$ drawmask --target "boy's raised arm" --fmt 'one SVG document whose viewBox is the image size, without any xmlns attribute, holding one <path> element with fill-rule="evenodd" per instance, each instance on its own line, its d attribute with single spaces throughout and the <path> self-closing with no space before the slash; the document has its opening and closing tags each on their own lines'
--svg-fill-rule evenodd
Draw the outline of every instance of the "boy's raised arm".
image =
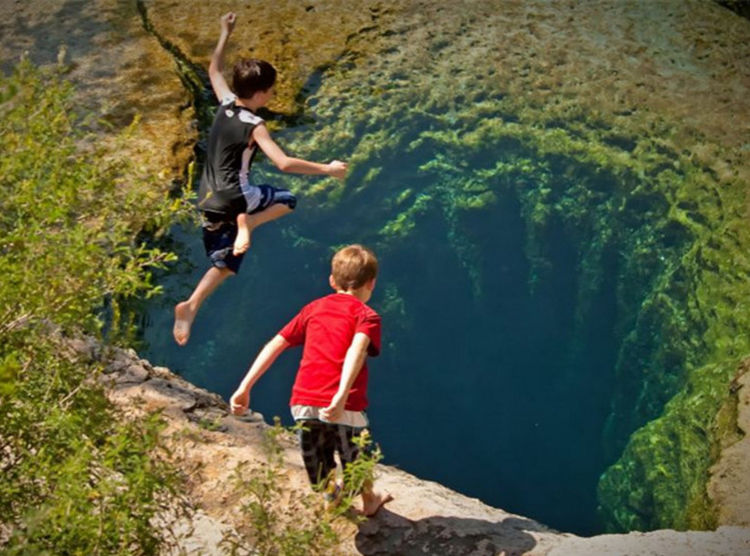
<svg viewBox="0 0 750 556">
<path fill-rule="evenodd" d="M 236 20 L 236 14 L 232 12 L 228 12 L 221 17 L 221 33 L 210 62 L 209 67 L 209 77 L 215 94 L 220 102 L 232 93 L 223 75 L 223 58 L 225 46 L 232 31 Z"/>
<path fill-rule="evenodd" d="M 320 415 L 325 421 L 335 421 L 342 416 L 350 390 L 363 365 L 367 355 L 367 349 L 371 340 L 368 335 L 362 332 L 357 332 L 354 337 L 350 346 L 345 356 L 338 390 L 328 407 L 321 410 Z"/>
<path fill-rule="evenodd" d="M 249 406 L 250 391 L 254 385 L 273 363 L 281 352 L 282 352 L 291 344 L 282 336 L 278 334 L 265 345 L 252 364 L 246 375 L 230 399 L 231 412 L 236 415 L 241 415 L 245 413 Z"/>
</svg>

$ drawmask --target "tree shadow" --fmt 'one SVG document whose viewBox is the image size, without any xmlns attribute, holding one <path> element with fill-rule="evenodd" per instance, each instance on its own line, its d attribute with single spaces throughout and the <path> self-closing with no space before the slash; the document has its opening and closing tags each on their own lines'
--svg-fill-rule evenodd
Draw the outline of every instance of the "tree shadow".
<svg viewBox="0 0 750 556">
<path fill-rule="evenodd" d="M 58 3 L 53 3 L 46 8 L 50 13 L 35 13 L 33 8 L 20 10 L 12 14 L 12 18 L 0 24 L 6 46 L 13 55 L 8 59 L 0 61 L 0 69 L 7 72 L 17 63 L 24 51 L 34 64 L 43 65 L 57 62 L 59 48 L 66 45 L 69 60 L 101 48 L 101 44 L 97 44 L 95 39 L 101 33 L 110 29 L 110 25 L 102 14 L 86 0 L 69 0 Z"/>
<path fill-rule="evenodd" d="M 361 524 L 355 539 L 356 548 L 361 554 L 369 556 L 374 555 L 404 556 L 432 554 L 441 556 L 482 555 L 493 556 L 500 553 L 510 556 L 520 556 L 532 550 L 537 544 L 536 539 L 528 532 L 550 532 L 549 529 L 531 520 L 515 517 L 509 517 L 498 522 L 467 518 L 435 516 L 415 521 L 410 520 L 383 507 L 376 516 Z"/>
</svg>

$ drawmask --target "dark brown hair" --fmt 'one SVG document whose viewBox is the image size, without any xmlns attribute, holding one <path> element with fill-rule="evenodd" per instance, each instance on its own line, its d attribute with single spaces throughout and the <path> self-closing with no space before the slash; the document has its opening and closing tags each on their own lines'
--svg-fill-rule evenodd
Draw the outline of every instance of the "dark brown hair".
<svg viewBox="0 0 750 556">
<path fill-rule="evenodd" d="M 331 266 L 331 272 L 334 281 L 337 287 L 347 291 L 358 289 L 377 276 L 378 266 L 378 262 L 376 256 L 370 249 L 358 244 L 354 244 L 345 247 L 336 252 L 332 259 Z"/>
<path fill-rule="evenodd" d="M 263 60 L 253 59 L 240 59 L 234 66 L 233 71 L 232 88 L 234 93 L 240 98 L 250 98 L 255 92 L 264 91 L 273 86 L 276 80 L 276 70 L 270 63 Z"/>
</svg>

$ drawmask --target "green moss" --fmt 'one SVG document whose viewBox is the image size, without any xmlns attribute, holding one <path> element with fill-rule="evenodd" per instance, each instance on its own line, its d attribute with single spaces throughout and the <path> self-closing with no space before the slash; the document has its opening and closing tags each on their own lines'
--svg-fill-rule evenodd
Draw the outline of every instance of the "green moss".
<svg viewBox="0 0 750 556">
<path fill-rule="evenodd" d="M 413 192 L 412 189 L 408 188 L 403 191 L 403 192 L 399 194 L 395 201 L 396 206 L 397 205 L 401 205 L 402 204 L 411 197 Z"/>
<path fill-rule="evenodd" d="M 398 237 L 405 237 L 413 230 L 416 225 L 416 218 L 423 213 L 429 208 L 432 197 L 428 195 L 419 195 L 408 209 L 396 216 L 396 218 L 387 223 L 380 231 L 381 235 L 386 237 L 391 241 Z"/>
<path fill-rule="evenodd" d="M 605 245 L 617 244 L 624 262 L 618 282 L 622 347 L 617 366 L 621 391 L 614 400 L 607 441 L 613 454 L 627 442 L 627 447 L 617 463 L 603 476 L 599 491 L 608 527 L 614 530 L 649 529 L 658 527 L 709 528 L 715 524 L 715 513 L 705 491 L 708 469 L 715 458 L 713 420 L 719 408 L 734 359 L 750 350 L 745 320 L 733 310 L 746 288 L 741 277 L 749 270 L 745 259 L 737 269 L 738 245 L 747 245 L 747 233 L 738 227 L 741 212 L 729 226 L 725 186 L 678 154 L 656 149 L 658 143 L 640 141 L 637 157 L 589 138 L 580 140 L 559 129 L 549 130 L 487 121 L 460 139 L 458 132 L 423 134 L 415 145 L 426 141 L 463 154 L 475 144 L 501 144 L 511 140 L 530 155 L 519 157 L 511 156 L 489 168 L 467 170 L 441 156 L 419 167 L 423 171 L 441 172 L 442 176 L 464 176 L 452 180 L 455 207 L 479 209 L 509 188 L 515 189 L 527 227 L 526 255 L 532 265 L 531 284 L 544 279 L 546 230 L 553 217 L 558 219 L 589 248 L 581 252 L 582 279 L 578 303 L 580 318 L 586 313 L 587 291 L 594 291 L 601 272 L 600 255 Z M 572 180 L 562 180 L 537 160 L 554 159 L 571 174 Z M 475 196 L 468 186 L 474 182 L 467 174 L 496 190 Z M 627 435 L 648 423 L 631 438 Z M 733 267 L 732 278 L 723 270 Z"/>
<path fill-rule="evenodd" d="M 721 365 L 707 365 L 691 373 L 683 389 L 666 406 L 663 416 L 649 423 L 634 434 L 620 461 L 608 469 L 600 481 L 599 492 L 603 507 L 610 510 L 605 513 L 609 529 L 643 530 L 656 528 L 705 529 L 716 528 L 716 510 L 707 494 L 708 469 L 716 459 L 720 432 L 730 423 L 718 424 L 717 417 L 720 406 L 726 403 L 728 394 L 726 384 L 729 377 L 734 376 L 735 362 L 729 361 Z"/>
</svg>

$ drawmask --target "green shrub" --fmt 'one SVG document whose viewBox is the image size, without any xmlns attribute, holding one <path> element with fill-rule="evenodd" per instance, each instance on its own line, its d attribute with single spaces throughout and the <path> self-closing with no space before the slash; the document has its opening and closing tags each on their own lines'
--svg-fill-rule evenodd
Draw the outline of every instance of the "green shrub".
<svg viewBox="0 0 750 556">
<path fill-rule="evenodd" d="M 136 173 L 130 161 L 116 154 L 116 142 L 104 149 L 87 130 L 87 121 L 74 104 L 74 90 L 56 70 L 40 70 L 23 60 L 10 75 L 0 76 L 0 259 L 0 422 L 0 549 L 10 554 L 125 554 L 154 553 L 167 538 L 169 532 L 153 527 L 153 519 L 178 480 L 160 451 L 158 416 L 140 422 L 126 419 L 110 404 L 96 379 L 102 364 L 68 348 L 66 337 L 81 334 L 101 335 L 105 329 L 110 340 L 123 340 L 130 318 L 123 309 L 129 301 L 158 293 L 149 273 L 175 257 L 141 242 L 145 231 L 152 238 L 185 212 L 185 199 L 168 200 L 163 188 Z M 127 142 L 129 129 L 117 141 Z"/>
<path fill-rule="evenodd" d="M 284 450 L 280 440 L 288 431 L 280 425 L 280 420 L 276 417 L 275 425 L 264 432 L 263 447 L 267 462 L 259 469 L 251 469 L 246 465 L 239 465 L 234 471 L 235 491 L 249 495 L 240 507 L 241 515 L 248 527 L 239 533 L 228 532 L 222 543 L 232 555 L 258 554 L 272 556 L 290 556 L 331 555 L 341 553 L 341 531 L 347 520 L 357 522 L 363 519 L 353 511 L 353 504 L 363 486 L 373 483 L 375 466 L 382 456 L 379 448 L 372 449 L 369 435 L 364 434 L 355 440 L 360 448 L 360 455 L 356 461 L 346 467 L 341 478 L 344 486 L 340 497 L 333 506 L 326 507 L 321 492 L 305 494 L 290 493 L 285 491 Z M 322 483 L 318 491 L 325 490 Z"/>
</svg>

